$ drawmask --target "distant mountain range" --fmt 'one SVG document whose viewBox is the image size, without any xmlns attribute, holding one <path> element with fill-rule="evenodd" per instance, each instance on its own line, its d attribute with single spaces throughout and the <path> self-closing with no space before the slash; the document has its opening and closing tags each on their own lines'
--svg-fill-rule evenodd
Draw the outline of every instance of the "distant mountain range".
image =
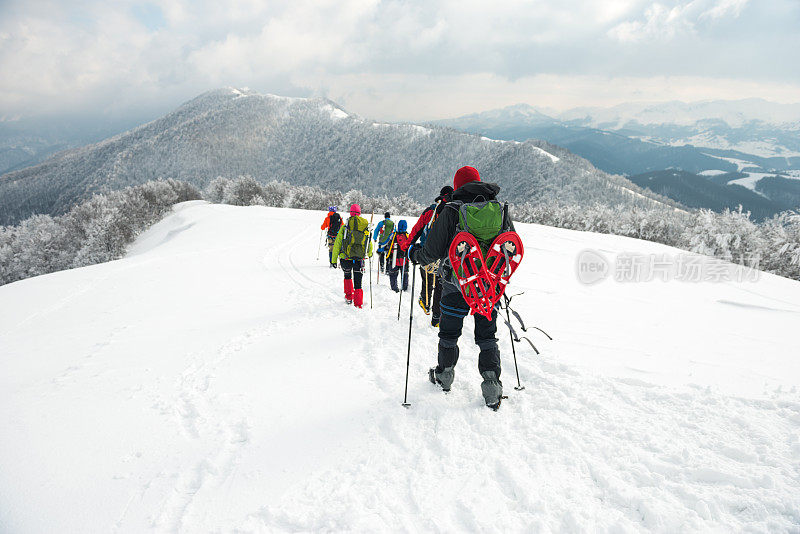
<svg viewBox="0 0 800 534">
<path fill-rule="evenodd" d="M 160 177 L 186 180 L 201 187 L 218 176 L 251 175 L 262 182 L 277 179 L 297 185 L 315 185 L 340 191 L 358 189 L 369 195 L 391 195 L 404 193 L 421 202 L 431 201 L 442 185 L 451 181 L 454 171 L 466 163 L 478 168 L 485 180 L 499 183 L 503 188 L 503 197 L 516 202 L 558 202 L 582 205 L 601 203 L 612 205 L 663 205 L 667 200 L 638 187 L 623 177 L 608 175 L 567 150 L 542 141 L 497 141 L 439 126 L 376 123 L 350 114 L 333 102 L 323 99 L 288 98 L 229 88 L 204 93 L 161 118 L 95 144 L 62 152 L 35 166 L 0 175 L 0 224 L 9 224 L 35 213 L 59 214 L 92 193 L 137 184 Z"/>
<path fill-rule="evenodd" d="M 24 118 L 16 119 L 0 118 L 0 175 L 37 164 L 58 152 L 96 142 L 137 126 L 144 121 L 129 119 L 106 119 L 66 116 L 53 117 Z"/>
<path fill-rule="evenodd" d="M 737 101 L 638 103 L 624 104 L 609 108 L 577 108 L 558 113 L 522 104 L 452 119 L 440 120 L 433 123 L 499 139 L 523 141 L 530 138 L 542 139 L 560 145 L 585 158 L 606 172 L 632 175 L 671 168 L 697 173 L 708 170 L 735 171 L 750 167 L 759 172 L 800 170 L 800 104 L 777 104 L 758 99 Z"/>
</svg>

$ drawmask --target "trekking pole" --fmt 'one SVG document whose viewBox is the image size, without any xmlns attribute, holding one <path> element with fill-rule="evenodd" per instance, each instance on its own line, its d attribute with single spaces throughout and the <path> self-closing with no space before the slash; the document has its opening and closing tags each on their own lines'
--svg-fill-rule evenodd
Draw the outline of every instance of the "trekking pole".
<svg viewBox="0 0 800 534">
<path fill-rule="evenodd" d="M 402 299 L 402 295 L 404 291 L 403 288 L 407 281 L 407 276 L 406 271 L 408 258 L 406 257 L 403 264 L 400 268 L 400 276 L 399 274 L 400 282 L 399 286 L 400 288 L 400 295 L 398 307 L 398 322 L 400 319 L 400 315 Z M 413 294 L 413 287 L 412 289 L 412 296 Z M 413 307 L 413 300 L 412 302 L 412 309 Z"/>
<path fill-rule="evenodd" d="M 400 319 L 400 315 L 402 299 L 403 289 L 402 290 L 403 284 L 404 276 L 404 267 L 400 267 L 400 285 L 399 283 L 400 289 L 399 293 L 398 316 L 398 322 Z"/>
<path fill-rule="evenodd" d="M 318 261 L 319 259 L 320 251 L 321 247 L 322 235 L 323 237 L 325 230 L 321 231 L 318 247 L 318 251 L 316 260 Z"/>
<path fill-rule="evenodd" d="M 405 408 L 409 408 L 411 405 L 407 400 L 408 379 L 409 375 L 410 357 L 411 338 L 413 319 L 413 304 L 410 308 L 409 325 L 408 343 L 407 354 L 407 364 L 405 384 L 404 400 L 402 404 Z M 416 270 L 412 275 L 412 285 L 411 290 L 413 295 L 415 283 L 415 276 Z"/>
<path fill-rule="evenodd" d="M 370 290 L 370 309 L 374 308 L 373 307 L 372 288 L 372 269 L 371 254 L 369 257 L 369 270 Z"/>
<path fill-rule="evenodd" d="M 370 309 L 374 308 L 373 307 L 372 286 L 372 264 L 371 260 L 372 256 L 369 254 L 369 270 L 370 292 Z M 369 230 L 370 236 L 368 236 L 368 240 L 371 236 L 372 230 L 372 222 L 374 215 L 374 208 L 372 214 L 370 218 Z"/>
<path fill-rule="evenodd" d="M 518 386 L 514 387 L 514 389 L 520 391 L 525 389 L 525 387 L 521 385 L 518 369 L 515 348 L 515 344 L 514 337 L 512 333 L 511 328 L 509 328 L 509 331 L 515 367 L 517 382 L 518 380 Z M 510 325 L 509 303 L 510 299 L 505 295 L 503 295 L 505 300 L 506 306 L 506 311 L 508 323 Z"/>
</svg>

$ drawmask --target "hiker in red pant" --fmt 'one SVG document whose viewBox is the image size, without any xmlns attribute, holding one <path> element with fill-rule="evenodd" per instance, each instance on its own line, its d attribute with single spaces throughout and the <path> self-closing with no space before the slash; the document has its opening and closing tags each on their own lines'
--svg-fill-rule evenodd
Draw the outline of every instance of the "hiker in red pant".
<svg viewBox="0 0 800 534">
<path fill-rule="evenodd" d="M 371 256 L 373 252 L 372 242 L 369 238 L 369 222 L 360 216 L 361 210 L 359 204 L 353 204 L 350 208 L 350 216 L 345 224 L 340 228 L 333 245 L 331 253 L 331 265 L 335 268 L 337 260 L 344 272 L 344 292 L 346 302 L 360 309 L 363 304 L 362 280 L 364 271 L 364 259 Z"/>
</svg>

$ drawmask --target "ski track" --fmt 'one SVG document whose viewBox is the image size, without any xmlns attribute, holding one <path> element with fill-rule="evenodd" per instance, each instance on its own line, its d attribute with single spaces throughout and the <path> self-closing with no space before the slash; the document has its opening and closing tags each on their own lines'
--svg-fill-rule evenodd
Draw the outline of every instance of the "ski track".
<svg viewBox="0 0 800 534">
<path fill-rule="evenodd" d="M 152 408 L 180 432 L 185 446 L 165 453 L 164 467 L 140 472 L 111 530 L 129 532 L 142 522 L 131 511 L 150 510 L 144 527 L 160 532 L 235 531 L 239 532 L 376 531 L 579 531 L 632 532 L 741 531 L 800 532 L 800 400 L 784 396 L 763 400 L 741 398 L 694 386 L 666 387 L 631 378 L 595 376 L 559 362 L 558 344 L 533 333 L 540 357 L 522 343 L 516 349 L 524 391 L 513 390 L 516 383 L 507 330 L 498 324 L 505 392 L 508 396 L 496 414 L 483 406 L 471 317 L 465 320 L 454 387 L 448 395 L 427 381 L 427 369 L 436 363 L 437 332 L 416 303 L 421 281 L 417 271 L 415 290 L 404 293 L 401 319 L 397 320 L 397 294 L 390 291 L 385 275 L 376 283 L 374 273 L 364 273 L 365 310 L 354 310 L 343 303 L 341 270 L 328 269 L 321 250 L 319 262 L 307 251 L 320 235 L 308 227 L 289 240 L 258 248 L 250 259 L 269 275 L 278 271 L 291 283 L 281 289 L 280 299 L 293 303 L 279 321 L 269 317 L 255 326 L 248 325 L 220 344 L 186 355 L 187 364 L 175 378 L 164 376 L 125 394 L 148 397 Z M 361 436 L 348 452 L 295 480 L 278 499 L 252 507 L 224 524 L 209 515 L 210 507 L 230 492 L 244 454 L 253 443 L 253 429 L 261 425 L 245 395 L 217 388 L 218 376 L 283 332 L 299 332 L 315 321 L 337 321 L 343 316 L 364 318 L 347 322 L 353 357 L 342 364 L 375 394 L 356 416 Z M 91 369 L 92 357 L 113 345 L 124 326 L 98 342 L 82 361 L 51 380 L 54 390 Z M 405 375 L 409 306 L 415 306 L 408 396 L 412 408 L 401 408 Z M 41 314 L 58 309 L 89 288 L 81 285 Z M 597 348 L 604 340 L 595 338 L 584 345 Z M 373 310 L 369 298 L 370 274 L 373 278 Z M 161 388 L 161 380 L 173 380 L 172 387 Z"/>
</svg>

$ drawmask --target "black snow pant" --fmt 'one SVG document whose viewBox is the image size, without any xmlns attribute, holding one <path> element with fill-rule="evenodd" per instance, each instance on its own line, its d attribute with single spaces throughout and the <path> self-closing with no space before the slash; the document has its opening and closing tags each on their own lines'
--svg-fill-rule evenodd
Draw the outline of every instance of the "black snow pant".
<svg viewBox="0 0 800 534">
<path fill-rule="evenodd" d="M 441 317 L 440 303 L 442 292 L 442 285 L 441 278 L 438 273 L 428 272 L 420 265 L 420 271 L 422 283 L 422 287 L 420 295 L 420 299 L 425 303 L 427 308 L 432 311 L 432 316 L 437 319 Z"/>
<path fill-rule="evenodd" d="M 364 270 L 364 260 L 341 259 L 340 262 L 341 267 L 344 273 L 344 279 L 353 279 L 354 289 L 362 289 L 362 281 Z"/>
<path fill-rule="evenodd" d="M 460 292 L 456 290 L 444 294 L 441 299 L 441 318 L 439 326 L 438 362 L 437 371 L 441 372 L 444 368 L 456 366 L 459 356 L 459 349 L 457 343 L 462 331 L 464 318 L 469 314 L 469 308 Z M 500 353 L 498 348 L 496 335 L 497 329 L 497 308 L 492 312 L 492 318 L 490 322 L 484 315 L 474 314 L 474 332 L 475 342 L 480 348 L 478 363 L 479 372 L 494 371 L 499 379 L 501 371 Z"/>
<path fill-rule="evenodd" d="M 401 283 L 403 292 L 404 291 L 408 290 L 409 270 L 409 263 L 406 261 L 402 267 L 398 266 L 388 269 L 387 271 L 390 281 L 390 286 L 392 290 L 399 291 L 398 282 L 398 276 L 402 271 L 402 276 Z"/>
</svg>

